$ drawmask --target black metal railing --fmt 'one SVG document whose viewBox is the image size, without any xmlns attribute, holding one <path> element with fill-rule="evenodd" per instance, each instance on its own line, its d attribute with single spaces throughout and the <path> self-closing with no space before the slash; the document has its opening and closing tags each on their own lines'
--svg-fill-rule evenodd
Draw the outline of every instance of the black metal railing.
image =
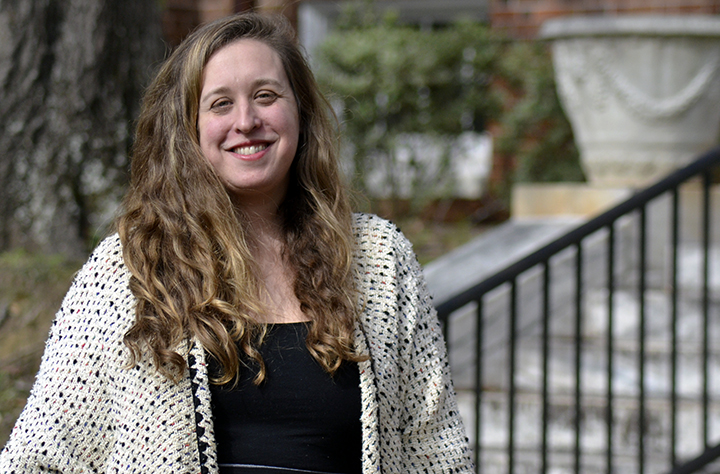
<svg viewBox="0 0 720 474">
<path fill-rule="evenodd" d="M 637 474 L 696 472 L 719 456 L 720 435 L 720 377 L 712 378 L 713 369 L 720 368 L 720 352 L 711 350 L 710 337 L 720 337 L 720 192 L 717 182 L 720 147 L 586 223 L 467 290 L 437 304 L 451 354 L 451 362 L 463 335 L 473 334 L 470 387 L 474 395 L 474 453 L 479 472 L 597 472 Z"/>
</svg>

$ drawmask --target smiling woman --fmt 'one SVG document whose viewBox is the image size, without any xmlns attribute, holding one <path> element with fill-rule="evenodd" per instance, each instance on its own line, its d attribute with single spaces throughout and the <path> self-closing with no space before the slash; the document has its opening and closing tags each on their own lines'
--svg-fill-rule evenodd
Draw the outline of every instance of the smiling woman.
<svg viewBox="0 0 720 474">
<path fill-rule="evenodd" d="M 335 131 L 327 105 L 286 21 L 250 14 L 229 17 L 199 28 L 173 52 L 146 93 L 136 132 L 131 184 L 114 234 L 104 239 L 80 272 L 58 312 L 33 392 L 0 459 L 0 473 L 77 472 L 266 474 L 392 472 L 472 472 L 464 428 L 459 417 L 442 334 L 410 242 L 390 223 L 377 217 L 351 213 L 338 167 Z"/>
</svg>

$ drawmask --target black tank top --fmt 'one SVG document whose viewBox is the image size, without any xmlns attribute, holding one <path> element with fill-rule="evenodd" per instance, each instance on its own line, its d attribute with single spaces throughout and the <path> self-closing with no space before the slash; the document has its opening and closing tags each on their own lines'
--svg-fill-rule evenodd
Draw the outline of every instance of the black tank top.
<svg viewBox="0 0 720 474">
<path fill-rule="evenodd" d="M 251 464 L 347 474 L 361 473 L 361 407 L 358 364 L 345 361 L 332 378 L 310 354 L 305 344 L 307 329 L 306 323 L 272 324 L 260 349 L 266 368 L 266 379 L 259 387 L 252 382 L 256 374 L 256 365 L 245 361 L 249 366 L 241 365 L 240 379 L 236 387 L 211 385 L 212 403 L 215 434 L 218 447 L 218 462 L 222 464 Z M 211 375 L 218 374 L 218 364 L 209 356 L 209 370 Z"/>
</svg>

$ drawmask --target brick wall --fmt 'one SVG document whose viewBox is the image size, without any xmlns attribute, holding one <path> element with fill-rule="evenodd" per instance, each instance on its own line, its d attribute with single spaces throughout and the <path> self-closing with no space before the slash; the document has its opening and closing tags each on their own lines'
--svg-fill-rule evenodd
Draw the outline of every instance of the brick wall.
<svg viewBox="0 0 720 474">
<path fill-rule="evenodd" d="M 657 14 L 720 14 L 720 0 L 489 0 L 489 6 L 491 22 L 493 28 L 515 38 L 522 39 L 531 39 L 535 37 L 540 26 L 545 20 L 553 17 L 571 14 L 593 14 L 616 15 L 652 13 Z"/>
<path fill-rule="evenodd" d="M 167 42 L 171 46 L 175 46 L 191 31 L 200 24 L 209 21 L 225 16 L 234 12 L 236 0 L 167 0 L 165 4 L 165 8 L 162 15 L 163 29 L 163 34 Z"/>
<path fill-rule="evenodd" d="M 291 2 L 287 0 L 166 0 L 162 17 L 164 37 L 170 47 L 175 46 L 191 31 L 200 24 L 210 21 L 238 12 L 253 9 L 270 13 L 281 13 L 285 15 L 295 24 L 297 12 L 297 2 Z"/>
</svg>

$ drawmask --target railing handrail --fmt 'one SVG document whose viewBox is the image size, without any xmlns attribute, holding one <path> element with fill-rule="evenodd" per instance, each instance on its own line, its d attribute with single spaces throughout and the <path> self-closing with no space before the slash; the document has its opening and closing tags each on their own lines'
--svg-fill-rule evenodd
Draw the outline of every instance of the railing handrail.
<svg viewBox="0 0 720 474">
<path fill-rule="evenodd" d="M 698 457 L 688 461 L 681 465 L 674 468 L 670 474 L 690 474 L 694 473 L 708 465 L 720 457 L 720 445 L 708 448 Z"/>
<path fill-rule="evenodd" d="M 675 171 L 655 184 L 638 192 L 624 201 L 525 257 L 499 271 L 472 287 L 436 304 L 436 309 L 441 320 L 445 320 L 452 312 L 481 297 L 488 292 L 505 283 L 511 281 L 517 276 L 541 263 L 545 262 L 562 251 L 581 242 L 585 238 L 595 232 L 613 223 L 620 218 L 641 208 L 652 200 L 673 189 L 713 166 L 720 164 L 720 147 L 715 147 L 704 154 L 698 159 L 686 166 Z"/>
</svg>

